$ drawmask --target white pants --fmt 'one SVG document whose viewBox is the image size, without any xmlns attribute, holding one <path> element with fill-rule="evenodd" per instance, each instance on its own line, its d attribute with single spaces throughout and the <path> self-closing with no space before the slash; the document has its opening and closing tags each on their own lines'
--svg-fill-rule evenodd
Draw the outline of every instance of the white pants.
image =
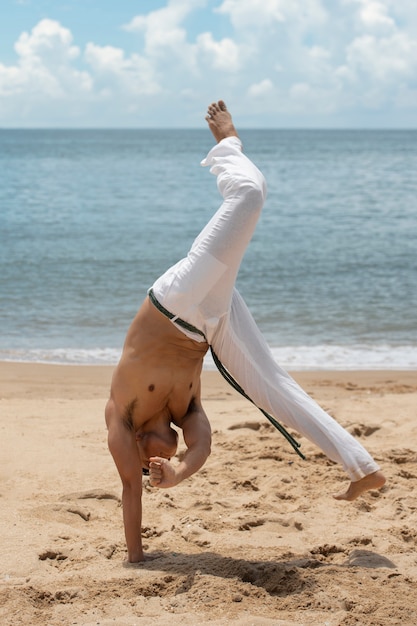
<svg viewBox="0 0 417 626">
<path fill-rule="evenodd" d="M 231 136 L 216 145 L 202 162 L 217 178 L 218 189 L 223 197 L 223 203 L 194 242 L 187 256 L 172 267 L 154 283 L 153 289 L 156 299 L 169 311 L 202 331 L 219 359 L 255 404 L 314 443 L 332 460 L 341 464 L 353 482 L 380 469 L 365 449 L 315 402 L 275 361 L 263 337 L 239 293 L 234 286 L 241 261 L 254 230 L 266 196 L 266 185 L 263 175 L 242 152 L 240 139 Z M 201 336 L 178 326 L 180 330 L 197 341 L 205 341 Z"/>
</svg>

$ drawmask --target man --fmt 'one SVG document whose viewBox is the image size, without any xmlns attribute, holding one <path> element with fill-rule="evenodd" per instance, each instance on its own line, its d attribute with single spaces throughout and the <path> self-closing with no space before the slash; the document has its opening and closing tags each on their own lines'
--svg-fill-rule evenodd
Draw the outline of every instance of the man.
<svg viewBox="0 0 417 626">
<path fill-rule="evenodd" d="M 124 524 L 129 563 L 144 560 L 141 539 L 141 521 L 142 469 L 149 471 L 151 485 L 160 489 L 175 486 L 201 468 L 210 453 L 211 435 L 210 425 L 201 403 L 200 378 L 204 356 L 210 346 L 219 360 L 255 404 L 317 444 L 331 460 L 341 463 L 351 480 L 350 486 L 336 499 L 353 500 L 365 491 L 382 487 L 385 479 L 378 466 L 363 447 L 316 404 L 274 360 L 259 330 L 234 285 L 241 260 L 253 233 L 265 199 L 266 185 L 262 174 L 245 155 L 230 115 L 223 101 L 209 105 L 206 119 L 217 143 L 202 163 L 216 176 L 223 203 L 194 242 L 188 254 L 156 281 L 138 312 L 127 334 L 121 358 L 113 376 L 110 398 L 106 407 L 109 448 L 121 477 Z M 172 424 L 182 430 L 186 451 L 181 461 L 174 465 L 170 460 L 177 450 L 177 433 Z"/>
</svg>

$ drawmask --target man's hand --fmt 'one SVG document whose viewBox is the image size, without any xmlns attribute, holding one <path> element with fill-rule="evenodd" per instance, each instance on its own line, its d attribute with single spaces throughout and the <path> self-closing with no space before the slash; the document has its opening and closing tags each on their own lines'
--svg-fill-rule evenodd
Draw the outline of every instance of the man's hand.
<svg viewBox="0 0 417 626">
<path fill-rule="evenodd" d="M 149 475 L 151 487 L 166 488 L 173 487 L 177 485 L 179 481 L 174 467 L 167 459 L 159 457 L 151 457 L 149 461 L 149 467 L 150 473 Z"/>
</svg>

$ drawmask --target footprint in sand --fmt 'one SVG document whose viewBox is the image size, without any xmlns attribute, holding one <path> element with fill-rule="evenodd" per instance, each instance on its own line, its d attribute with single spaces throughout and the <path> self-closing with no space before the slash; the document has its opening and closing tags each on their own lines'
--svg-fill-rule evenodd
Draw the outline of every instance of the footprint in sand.
<svg viewBox="0 0 417 626">
<path fill-rule="evenodd" d="M 107 559 L 111 559 L 116 553 L 123 552 L 124 550 L 124 545 L 114 544 L 100 543 L 97 547 L 97 551 Z"/>
<path fill-rule="evenodd" d="M 417 478 L 417 475 L 413 474 L 410 472 L 404 469 L 402 469 L 398 472 L 398 476 L 402 478 L 405 478 L 406 480 L 415 479 Z"/>
<path fill-rule="evenodd" d="M 30 585 L 25 591 L 25 593 L 33 606 L 42 612 L 43 620 L 42 624 L 48 622 L 45 612 L 45 609 L 47 609 L 56 603 L 63 604 L 73 603 L 78 597 L 81 590 L 77 588 L 73 589 L 58 590 L 54 592 L 42 589 L 37 589 Z"/>
<path fill-rule="evenodd" d="M 242 481 L 234 481 L 232 487 L 234 489 L 238 490 L 242 488 L 242 489 L 254 491 L 259 491 L 259 487 L 258 487 L 250 480 L 246 480 Z"/>
<path fill-rule="evenodd" d="M 395 528 L 391 529 L 391 533 L 395 535 L 404 541 L 404 542 L 412 544 L 417 545 L 417 531 L 406 526 L 399 529 Z"/>
<path fill-rule="evenodd" d="M 370 537 L 355 537 L 351 539 L 350 539 L 348 543 L 350 544 L 357 545 L 372 545 L 374 540 Z"/>
<path fill-rule="evenodd" d="M 144 526 L 142 526 L 142 537 L 149 539 L 150 538 L 151 538 L 159 537 L 167 531 L 162 530 L 158 530 L 154 527 Z"/>
<path fill-rule="evenodd" d="M 181 533 L 182 538 L 187 542 L 196 544 L 197 546 L 206 548 L 210 546 L 212 541 L 212 537 L 211 533 L 200 526 L 196 524 L 187 524 Z"/>
<path fill-rule="evenodd" d="M 230 426 L 228 429 L 229 430 L 248 429 L 256 431 L 260 430 L 261 426 L 261 423 L 259 422 L 245 421 L 247 422 L 238 423 Z"/>
<path fill-rule="evenodd" d="M 382 428 L 379 426 L 371 426 L 361 423 L 357 423 L 355 424 L 351 424 L 347 429 L 349 433 L 356 437 L 368 437 L 376 432 Z"/>
<path fill-rule="evenodd" d="M 39 554 L 39 560 L 44 561 L 48 561 L 52 566 L 59 567 L 62 562 L 68 559 L 68 556 L 63 553 L 59 551 L 51 550 L 47 550 Z"/>
<path fill-rule="evenodd" d="M 79 507 L 70 507 L 65 509 L 67 512 L 73 514 L 80 516 L 84 521 L 89 521 L 92 514 L 88 511 Z"/>
<path fill-rule="evenodd" d="M 270 596 L 285 596 L 302 590 L 305 584 L 296 567 L 287 564 L 267 563 L 263 563 L 258 565 L 245 563 L 241 567 L 241 571 L 236 573 L 236 577 L 240 578 L 242 582 L 249 583 L 255 586 L 263 588 Z"/>
<path fill-rule="evenodd" d="M 331 555 L 342 553 L 345 553 L 345 549 L 341 547 L 335 545 L 329 544 L 325 544 L 314 548 L 309 552 L 314 555 L 319 555 L 323 556 L 327 558 Z"/>
<path fill-rule="evenodd" d="M 100 489 L 94 489 L 89 491 L 81 492 L 77 492 L 65 495 L 60 499 L 83 500 L 89 499 L 94 500 L 109 500 L 117 502 L 118 504 L 122 504 L 121 503 L 120 497 L 110 492 Z"/>
<path fill-rule="evenodd" d="M 261 526 L 265 524 L 265 520 L 261 518 L 257 519 L 249 520 L 239 526 L 239 531 L 248 531 L 254 528 Z"/>
<path fill-rule="evenodd" d="M 404 464 L 409 462 L 414 463 L 417 461 L 417 454 L 415 451 L 408 449 L 393 449 L 387 455 L 388 459 L 393 462 L 397 464 Z"/>
<path fill-rule="evenodd" d="M 121 502 L 120 498 L 116 495 L 103 490 L 91 490 L 91 491 L 72 493 L 61 496 L 57 503 L 41 506 L 34 510 L 34 514 L 44 520 L 60 521 L 71 526 L 78 526 L 92 520 L 100 520 L 111 517 L 120 506 Z"/>
</svg>

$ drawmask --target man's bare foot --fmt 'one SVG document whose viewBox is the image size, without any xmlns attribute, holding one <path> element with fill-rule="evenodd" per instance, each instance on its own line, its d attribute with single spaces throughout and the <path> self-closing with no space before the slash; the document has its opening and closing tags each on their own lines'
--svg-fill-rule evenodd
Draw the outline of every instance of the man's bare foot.
<svg viewBox="0 0 417 626">
<path fill-rule="evenodd" d="M 225 104 L 221 99 L 217 103 L 213 103 L 208 106 L 208 110 L 206 118 L 205 118 L 213 135 L 217 142 L 219 142 L 226 137 L 235 136 L 239 136 L 233 124 L 231 114 L 229 113 Z"/>
<path fill-rule="evenodd" d="M 332 496 L 337 500 L 353 501 L 363 493 L 370 490 L 376 490 L 381 488 L 385 484 L 386 480 L 385 476 L 383 475 L 381 471 L 376 471 L 355 482 L 351 482 L 349 488 L 344 492 Z"/>
</svg>

